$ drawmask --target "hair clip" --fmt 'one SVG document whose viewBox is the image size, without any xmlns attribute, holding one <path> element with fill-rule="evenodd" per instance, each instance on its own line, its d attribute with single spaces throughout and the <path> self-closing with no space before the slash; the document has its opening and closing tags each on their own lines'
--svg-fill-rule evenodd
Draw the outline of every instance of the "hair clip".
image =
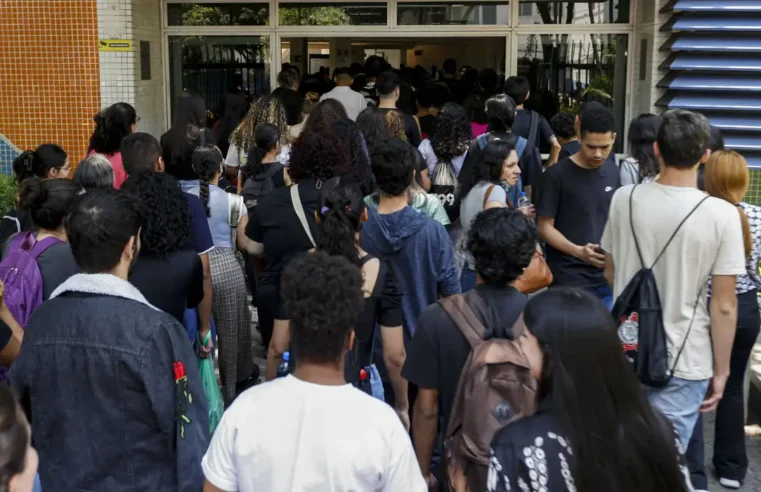
<svg viewBox="0 0 761 492">
<path fill-rule="evenodd" d="M 321 210 L 321 215 L 324 216 L 330 209 L 327 207 L 322 207 Z"/>
<path fill-rule="evenodd" d="M 351 212 L 352 211 L 349 205 L 345 205 L 345 209 Z"/>
</svg>

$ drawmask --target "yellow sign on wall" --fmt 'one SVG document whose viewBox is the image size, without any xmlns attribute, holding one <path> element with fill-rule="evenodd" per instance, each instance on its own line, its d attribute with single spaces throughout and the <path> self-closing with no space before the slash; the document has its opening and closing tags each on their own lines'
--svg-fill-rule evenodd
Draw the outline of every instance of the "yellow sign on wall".
<svg viewBox="0 0 761 492">
<path fill-rule="evenodd" d="M 132 51 L 132 40 L 99 40 L 99 51 L 114 52 L 128 52 Z"/>
</svg>

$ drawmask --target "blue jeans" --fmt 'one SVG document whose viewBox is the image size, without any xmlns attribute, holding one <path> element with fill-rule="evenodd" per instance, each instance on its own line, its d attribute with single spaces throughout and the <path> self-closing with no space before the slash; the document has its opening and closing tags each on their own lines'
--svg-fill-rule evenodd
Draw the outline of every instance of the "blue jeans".
<svg viewBox="0 0 761 492">
<path fill-rule="evenodd" d="M 608 285 L 598 287 L 585 289 L 589 292 L 596 297 L 601 300 L 608 310 L 611 311 L 613 307 L 614 302 L 612 290 Z"/>
<path fill-rule="evenodd" d="M 471 290 L 475 287 L 477 279 L 477 274 L 466 262 L 461 273 L 461 292 L 465 293 Z"/>
<path fill-rule="evenodd" d="M 699 415 L 698 411 L 707 391 L 709 380 L 688 380 L 676 377 L 672 377 L 668 384 L 662 388 L 644 387 L 646 395 L 653 407 L 670 419 L 678 434 L 683 450 L 687 449 L 688 444 Z"/>
</svg>

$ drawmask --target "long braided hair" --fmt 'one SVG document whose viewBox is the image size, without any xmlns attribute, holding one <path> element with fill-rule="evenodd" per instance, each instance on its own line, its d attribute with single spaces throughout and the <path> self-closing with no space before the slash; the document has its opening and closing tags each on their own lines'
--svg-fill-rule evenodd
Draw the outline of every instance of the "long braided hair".
<svg viewBox="0 0 761 492">
<path fill-rule="evenodd" d="M 214 145 L 207 145 L 198 146 L 193 153 L 192 158 L 192 164 L 194 171 L 199 175 L 200 185 L 199 196 L 205 208 L 207 217 L 211 217 L 211 211 L 209 205 L 209 193 L 210 181 L 216 174 L 221 172 L 223 162 L 224 158 L 219 148 Z"/>
<path fill-rule="evenodd" d="M 243 121 L 233 133 L 231 139 L 232 144 L 242 151 L 246 151 L 255 145 L 255 133 L 257 128 L 261 125 L 267 123 L 274 125 L 278 130 L 280 137 L 280 145 L 286 145 L 290 144 L 288 126 L 285 111 L 279 99 L 270 95 L 266 95 L 253 104 L 246 117 Z"/>
</svg>

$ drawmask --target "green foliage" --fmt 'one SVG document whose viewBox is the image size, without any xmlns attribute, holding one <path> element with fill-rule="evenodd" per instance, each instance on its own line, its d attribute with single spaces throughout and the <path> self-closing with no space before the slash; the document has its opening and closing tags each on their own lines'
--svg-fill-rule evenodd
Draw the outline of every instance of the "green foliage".
<svg viewBox="0 0 761 492">
<path fill-rule="evenodd" d="M 341 7 L 319 7 L 311 5 L 307 7 L 289 7 L 281 6 L 279 10 L 279 19 L 280 25 L 313 25 L 320 26 L 343 25 L 351 25 L 351 18 Z"/>
<path fill-rule="evenodd" d="M 16 206 L 16 200 L 17 184 L 15 178 L 9 175 L 0 174 L 0 215 L 4 215 Z"/>
<path fill-rule="evenodd" d="M 182 14 L 182 23 L 186 26 L 216 26 L 239 25 L 269 25 L 269 18 L 267 7 L 263 6 L 259 8 L 242 7 L 234 9 L 201 5 L 195 4 L 194 5 L 184 6 L 184 10 Z"/>
</svg>

